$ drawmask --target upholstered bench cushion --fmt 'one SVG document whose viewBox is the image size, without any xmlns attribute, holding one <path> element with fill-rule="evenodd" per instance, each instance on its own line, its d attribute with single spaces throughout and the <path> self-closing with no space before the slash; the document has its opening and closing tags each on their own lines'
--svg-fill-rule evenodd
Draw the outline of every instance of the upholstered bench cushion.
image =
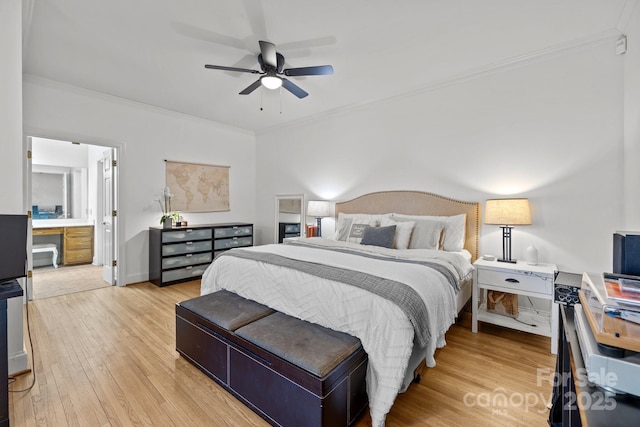
<svg viewBox="0 0 640 427">
<path fill-rule="evenodd" d="M 293 364 L 302 368 L 319 377 L 323 377 L 361 346 L 360 340 L 345 333 L 339 332 L 277 312 L 244 326 L 235 331 L 237 335 Z"/>
<path fill-rule="evenodd" d="M 256 302 L 241 297 L 234 293 L 225 290 L 221 290 L 216 292 L 208 294 L 185 301 L 181 302 L 180 305 L 207 320 L 229 331 L 233 331 L 256 320 L 274 313 L 272 309 Z"/>
</svg>

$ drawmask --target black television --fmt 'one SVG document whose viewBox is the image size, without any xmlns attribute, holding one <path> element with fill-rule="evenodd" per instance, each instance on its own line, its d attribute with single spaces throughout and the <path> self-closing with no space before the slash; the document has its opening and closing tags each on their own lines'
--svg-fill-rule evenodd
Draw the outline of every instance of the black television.
<svg viewBox="0 0 640 427">
<path fill-rule="evenodd" d="M 627 275 L 640 276 L 640 232 L 616 232 L 613 236 L 613 273 Z"/>
<path fill-rule="evenodd" d="M 12 280 L 26 276 L 27 260 L 27 231 L 28 219 L 27 215 L 22 215 L 0 214 L 0 285 Z"/>
</svg>

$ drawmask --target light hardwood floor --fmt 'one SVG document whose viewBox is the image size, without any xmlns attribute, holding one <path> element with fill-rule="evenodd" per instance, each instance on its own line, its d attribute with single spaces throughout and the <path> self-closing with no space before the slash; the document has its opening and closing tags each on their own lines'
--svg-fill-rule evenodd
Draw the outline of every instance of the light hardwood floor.
<svg viewBox="0 0 640 427">
<path fill-rule="evenodd" d="M 69 266 L 61 266 L 57 268 L 47 267 L 37 268 L 33 270 L 33 299 L 39 299 L 53 297 L 67 294 L 106 287 L 111 285 L 103 280 L 102 266 L 97 266 L 89 264 Z"/>
<path fill-rule="evenodd" d="M 146 282 L 121 288 L 111 287 L 29 302 L 29 312 L 35 356 L 36 383 L 29 392 L 10 393 L 10 418 L 12 426 L 122 426 L 137 425 L 162 426 L 266 426 L 265 422 L 175 352 L 175 303 L 199 295 L 199 281 L 160 288 Z M 545 407 L 551 393 L 551 383 L 547 380 L 553 372 L 555 357 L 549 353 L 549 339 L 487 325 L 477 334 L 470 333 L 469 324 L 453 325 L 447 335 L 447 345 L 437 353 L 437 367 L 424 369 L 421 383 L 411 385 L 408 391 L 398 397 L 387 419 L 387 426 L 545 426 L 548 412 Z M 9 386 L 11 390 L 22 390 L 32 382 L 32 374 L 24 374 Z M 357 427 L 371 425 L 367 414 L 358 420 Z M 501 405 L 500 397 L 506 398 L 506 405 Z"/>
</svg>

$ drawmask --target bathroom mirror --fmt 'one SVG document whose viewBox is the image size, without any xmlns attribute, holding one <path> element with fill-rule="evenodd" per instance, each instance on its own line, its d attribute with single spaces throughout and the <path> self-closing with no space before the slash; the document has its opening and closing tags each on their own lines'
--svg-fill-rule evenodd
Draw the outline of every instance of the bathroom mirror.
<svg viewBox="0 0 640 427">
<path fill-rule="evenodd" d="M 81 219 L 87 217 L 88 176 L 86 168 L 51 166 L 33 164 L 32 169 L 32 215 L 34 220 L 41 219 Z"/>
<path fill-rule="evenodd" d="M 274 241 L 281 244 L 286 237 L 291 237 L 304 236 L 304 212 L 305 206 L 303 194 L 295 194 L 293 195 L 276 195 L 275 206 L 275 234 Z"/>
</svg>

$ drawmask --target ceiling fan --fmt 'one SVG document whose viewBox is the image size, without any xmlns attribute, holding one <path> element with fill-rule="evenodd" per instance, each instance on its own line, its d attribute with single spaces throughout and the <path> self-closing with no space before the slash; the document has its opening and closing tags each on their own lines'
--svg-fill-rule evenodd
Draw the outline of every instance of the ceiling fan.
<svg viewBox="0 0 640 427">
<path fill-rule="evenodd" d="M 281 76 L 293 77 L 298 76 L 325 75 L 329 75 L 333 74 L 333 67 L 328 65 L 283 69 L 285 60 L 283 55 L 276 52 L 275 44 L 265 41 L 259 41 L 261 53 L 257 57 L 262 71 L 250 69 L 206 64 L 204 68 L 248 73 L 255 74 L 261 74 L 261 77 L 238 94 L 247 95 L 251 93 L 261 85 L 269 89 L 276 89 L 282 86 L 287 90 L 299 98 L 307 97 L 308 93 L 291 81 Z"/>
</svg>

